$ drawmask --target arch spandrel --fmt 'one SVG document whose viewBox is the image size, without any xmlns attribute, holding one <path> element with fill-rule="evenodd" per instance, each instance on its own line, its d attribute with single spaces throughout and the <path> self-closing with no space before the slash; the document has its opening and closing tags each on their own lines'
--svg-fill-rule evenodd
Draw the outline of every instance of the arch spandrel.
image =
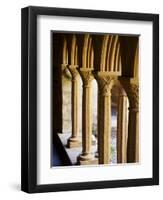
<svg viewBox="0 0 163 200">
<path fill-rule="evenodd" d="M 136 36 L 121 36 L 119 37 L 120 45 L 120 50 L 122 66 L 122 76 L 133 78 L 135 77 L 136 73 L 135 66 L 136 68 L 135 61 L 135 56 L 138 44 L 138 37 Z"/>
<path fill-rule="evenodd" d="M 102 35 L 92 35 L 92 42 L 94 49 L 94 70 L 96 71 L 100 71 L 101 61 L 101 57 L 102 47 L 104 36 Z"/>
<path fill-rule="evenodd" d="M 53 56 L 53 60 L 52 61 L 54 64 L 54 69 L 57 68 L 58 68 L 63 61 L 62 59 L 63 57 L 63 35 L 58 33 L 54 33 L 56 34 L 53 34 L 53 46 L 57 46 L 57 48 L 58 46 L 57 51 L 54 47 L 52 51 Z"/>
</svg>

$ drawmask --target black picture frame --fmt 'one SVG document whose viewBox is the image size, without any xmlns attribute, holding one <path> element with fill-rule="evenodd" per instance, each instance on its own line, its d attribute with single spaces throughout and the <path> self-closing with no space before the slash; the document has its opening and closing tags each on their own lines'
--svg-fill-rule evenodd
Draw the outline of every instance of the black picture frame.
<svg viewBox="0 0 163 200">
<path fill-rule="evenodd" d="M 21 16 L 21 65 L 21 140 L 21 190 L 29 193 L 63 191 L 72 190 L 95 189 L 106 188 L 125 187 L 136 186 L 159 185 L 159 14 L 132 13 L 124 12 L 103 11 L 95 10 L 69 9 L 63 8 L 40 7 L 30 6 L 22 9 Z M 124 180 L 102 181 L 75 183 L 52 184 L 42 185 L 37 185 L 37 123 L 37 73 L 37 27 L 37 15 L 49 15 L 79 17 L 95 18 L 132 20 L 145 21 L 151 21 L 153 24 L 153 177 L 151 178 L 132 179 Z"/>
</svg>

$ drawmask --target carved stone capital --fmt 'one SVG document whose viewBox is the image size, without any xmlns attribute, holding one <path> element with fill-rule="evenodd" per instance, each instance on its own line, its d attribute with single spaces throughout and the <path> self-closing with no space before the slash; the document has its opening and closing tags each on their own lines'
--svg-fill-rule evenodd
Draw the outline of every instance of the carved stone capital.
<svg viewBox="0 0 163 200">
<path fill-rule="evenodd" d="M 127 94 L 127 95 L 129 99 L 130 104 L 130 108 L 128 109 L 135 111 L 139 111 L 139 86 L 138 84 L 128 83 L 125 85 L 125 87 Z"/>
<path fill-rule="evenodd" d="M 111 91 L 111 83 L 113 79 L 113 77 L 104 72 L 104 73 L 97 72 L 99 73 L 95 73 L 95 77 L 98 83 L 99 89 L 99 94 L 103 95 L 101 96 L 106 96 L 110 95 Z"/>
<path fill-rule="evenodd" d="M 87 69 L 80 68 L 79 71 L 80 74 L 83 82 L 83 87 L 90 87 L 91 82 L 93 79 L 94 78 L 92 73 L 92 69 L 89 69 L 85 68 Z"/>
<path fill-rule="evenodd" d="M 67 68 L 67 64 L 61 64 L 61 68 L 62 72 Z"/>
<path fill-rule="evenodd" d="M 75 81 L 76 80 L 79 73 L 78 72 L 77 67 L 79 66 L 75 65 L 69 65 L 67 66 L 70 72 L 72 77 L 72 81 Z"/>
<path fill-rule="evenodd" d="M 62 75 L 68 79 L 71 79 L 71 75 L 69 70 L 68 69 L 68 64 L 61 64 L 61 71 Z"/>
<path fill-rule="evenodd" d="M 135 84 L 130 84 L 128 88 L 128 95 L 130 103 L 130 108 L 133 109 L 137 110 L 138 112 L 139 108 L 139 86 Z"/>
<path fill-rule="evenodd" d="M 124 88 L 127 94 L 129 101 L 130 105 L 129 109 L 131 110 L 129 111 L 137 111 L 138 113 L 139 109 L 139 84 L 137 82 L 136 83 L 134 79 L 128 78 L 121 78 L 120 81 Z"/>
</svg>

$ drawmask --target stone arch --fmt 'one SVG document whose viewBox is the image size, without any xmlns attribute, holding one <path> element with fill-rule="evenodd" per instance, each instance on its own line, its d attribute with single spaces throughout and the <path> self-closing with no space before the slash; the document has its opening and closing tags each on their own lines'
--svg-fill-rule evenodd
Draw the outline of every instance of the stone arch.
<svg viewBox="0 0 163 200">
<path fill-rule="evenodd" d="M 75 34 L 69 34 L 67 35 L 68 47 L 68 64 L 71 65 L 78 65 L 78 50 L 77 39 Z"/>
<path fill-rule="evenodd" d="M 115 57 L 114 62 L 114 71 L 122 73 L 121 72 L 121 67 L 122 69 L 121 63 L 121 59 L 120 48 L 120 44 L 118 40 L 117 44 Z"/>
<path fill-rule="evenodd" d="M 117 115 L 113 117 L 116 122 L 116 126 L 115 131 L 113 127 L 112 131 L 113 137 L 112 137 L 114 141 L 113 140 L 112 145 L 114 148 L 114 156 L 117 161 L 117 163 L 126 163 L 127 161 L 127 149 L 128 131 L 128 114 L 129 100 L 125 90 L 119 81 L 120 80 L 116 80 L 112 86 L 112 93 L 111 91 L 112 97 L 112 109 L 116 112 L 115 115 Z M 115 135 L 116 133 L 116 137 L 114 137 Z"/>
<path fill-rule="evenodd" d="M 103 38 L 101 53 L 100 70 L 100 71 L 111 72 L 120 70 L 120 68 L 118 68 L 118 66 L 120 58 L 119 47 L 120 47 L 117 35 L 105 35 Z"/>
<path fill-rule="evenodd" d="M 94 49 L 91 35 L 89 34 L 85 34 L 83 35 L 79 35 L 77 36 L 77 40 L 79 48 L 78 47 L 79 55 L 79 67 L 82 68 L 93 69 L 94 63 Z"/>
<path fill-rule="evenodd" d="M 62 42 L 62 48 L 63 46 L 62 53 L 62 64 L 68 64 L 68 48 L 66 35 L 63 35 Z"/>
<path fill-rule="evenodd" d="M 91 37 L 93 38 L 94 53 L 95 55 L 94 62 L 95 69 L 96 71 L 109 72 L 114 72 L 121 73 L 121 58 L 120 47 L 119 36 L 117 35 L 108 35 L 100 36 L 102 35 L 97 36 L 95 35 Z"/>
<path fill-rule="evenodd" d="M 109 35 L 105 35 L 103 39 L 102 47 L 101 56 L 100 71 L 106 71 L 106 57 L 107 51 L 108 47 L 107 49 L 108 45 Z"/>
<path fill-rule="evenodd" d="M 90 37 L 87 51 L 87 66 L 89 66 L 89 68 L 93 68 L 94 62 L 94 49 L 92 43 L 92 38 Z"/>
<path fill-rule="evenodd" d="M 134 77 L 137 81 L 138 83 L 139 75 L 139 43 L 137 43 L 135 54 L 134 61 L 134 71 L 133 75 Z"/>
<path fill-rule="evenodd" d="M 117 46 L 118 48 L 118 35 L 114 35 L 112 40 L 111 45 L 110 51 L 108 55 L 108 60 L 107 58 L 108 61 L 107 66 L 107 70 L 112 72 L 112 70 L 113 72 L 115 68 L 114 67 L 115 62 L 116 58 L 116 54 L 118 49 Z"/>
</svg>

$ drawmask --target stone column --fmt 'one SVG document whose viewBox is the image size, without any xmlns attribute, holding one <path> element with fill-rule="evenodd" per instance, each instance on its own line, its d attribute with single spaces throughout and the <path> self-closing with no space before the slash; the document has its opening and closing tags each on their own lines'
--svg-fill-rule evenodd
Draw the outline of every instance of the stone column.
<svg viewBox="0 0 163 200">
<path fill-rule="evenodd" d="M 129 83 L 131 84 L 128 86 L 128 90 L 127 92 L 129 99 L 129 117 L 128 132 L 128 136 L 127 153 L 127 162 L 130 163 L 135 162 L 139 162 L 139 86 L 136 84 Z"/>
<path fill-rule="evenodd" d="M 92 70 L 93 69 L 84 68 L 80 68 L 79 71 L 80 74 L 83 82 L 83 87 L 82 106 L 82 153 L 83 154 L 79 155 L 78 160 L 79 164 L 91 164 L 91 160 L 93 159 L 93 155 L 91 150 L 92 132 L 92 92 L 91 83 L 93 79 Z"/>
<path fill-rule="evenodd" d="M 99 85 L 98 87 L 98 91 L 97 106 L 97 138 L 98 138 L 100 137 L 98 135 L 101 129 L 100 126 L 101 121 L 100 117 L 101 113 L 100 114 L 101 108 L 100 110 L 101 106 L 101 99 Z M 98 158 L 99 156 L 99 144 L 98 146 L 99 139 L 97 141 L 97 150 L 95 154 L 95 157 Z"/>
<path fill-rule="evenodd" d="M 98 93 L 100 101 L 99 100 L 98 107 L 98 132 L 98 150 L 99 160 L 99 164 L 109 164 L 110 162 L 110 148 L 111 124 L 111 83 L 112 79 L 108 74 L 108 72 L 99 72 L 95 74 L 96 80 L 97 78 L 99 92 Z"/>
<path fill-rule="evenodd" d="M 70 148 L 77 147 L 81 144 L 80 143 L 78 136 L 79 136 L 79 103 L 78 96 L 79 98 L 78 89 L 78 82 L 79 74 L 76 68 L 78 67 L 75 65 L 68 65 L 68 68 L 71 74 L 72 78 L 72 83 L 71 100 L 72 108 L 71 112 L 72 118 L 72 134 L 70 138 L 68 140 L 67 146 Z"/>
<path fill-rule="evenodd" d="M 123 91 L 118 97 L 117 114 L 117 163 L 126 163 L 127 161 L 127 139 L 128 125 L 127 114 L 128 110 L 127 105 L 127 97 L 125 93 Z"/>
</svg>

